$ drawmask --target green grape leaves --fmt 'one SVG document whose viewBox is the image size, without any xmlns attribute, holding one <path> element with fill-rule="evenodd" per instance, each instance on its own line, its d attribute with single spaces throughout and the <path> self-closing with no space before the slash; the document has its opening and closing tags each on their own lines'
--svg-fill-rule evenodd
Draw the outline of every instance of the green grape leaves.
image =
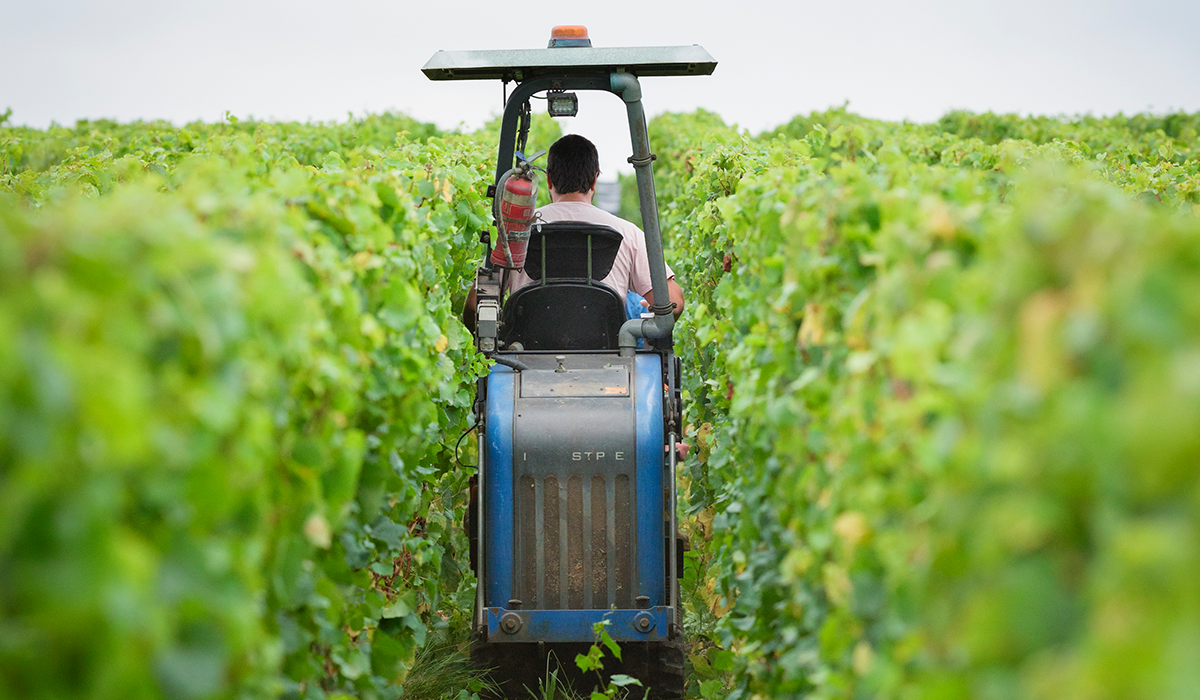
<svg viewBox="0 0 1200 700">
<path fill-rule="evenodd" d="M 696 640 L 728 649 L 734 672 L 726 691 L 700 684 L 704 697 L 789 696 L 822 697 L 1181 696 L 1195 671 L 1162 641 L 1187 636 L 1196 618 L 1184 613 L 1195 572 L 1196 484 L 1196 405 L 1185 370 L 1200 329 L 1194 310 L 1199 179 L 1195 117 L 1054 120 L 954 113 L 935 125 L 887 124 L 837 110 L 808 116 L 754 139 L 702 114 L 660 116 L 649 127 L 673 153 L 656 172 L 669 258 L 691 299 L 676 339 L 685 361 L 688 433 L 694 449 L 680 470 L 685 529 L 693 541 L 684 586 L 686 627 Z M 704 658 L 692 662 L 702 678 L 719 674 Z M 1143 401 L 1160 393 L 1160 411 Z"/>
<path fill-rule="evenodd" d="M 382 116 L 336 126 L 235 122 L 213 125 L 79 123 L 75 128 L 3 129 L 0 218 L 0 327 L 5 331 L 0 376 L 0 548 L 0 694 L 34 697 L 213 697 L 394 694 L 430 627 L 466 624 L 456 587 L 472 583 L 461 575 L 445 586 L 443 558 L 466 556 L 461 522 L 467 474 L 452 464 L 451 445 L 468 423 L 471 384 L 482 366 L 454 305 L 480 252 L 472 247 L 483 221 L 487 155 L 473 139 L 432 132 L 402 117 Z"/>
</svg>

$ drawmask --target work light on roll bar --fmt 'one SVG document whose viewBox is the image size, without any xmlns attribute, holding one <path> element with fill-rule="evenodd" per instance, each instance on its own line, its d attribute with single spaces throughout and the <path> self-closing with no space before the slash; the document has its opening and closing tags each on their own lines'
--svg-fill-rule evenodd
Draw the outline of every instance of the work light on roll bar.
<svg viewBox="0 0 1200 700">
<path fill-rule="evenodd" d="M 578 111 L 578 99 L 576 94 L 572 92 L 558 91 L 550 91 L 547 95 L 548 114 L 552 117 L 573 117 L 577 115 Z"/>
</svg>

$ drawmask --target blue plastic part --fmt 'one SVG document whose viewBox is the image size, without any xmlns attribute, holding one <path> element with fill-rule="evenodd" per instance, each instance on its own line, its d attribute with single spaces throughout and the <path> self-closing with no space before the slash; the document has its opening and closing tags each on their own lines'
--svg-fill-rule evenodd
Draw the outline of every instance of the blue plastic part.
<svg viewBox="0 0 1200 700">
<path fill-rule="evenodd" d="M 648 310 L 647 306 L 643 305 L 645 298 L 632 291 L 627 291 L 626 296 L 625 305 L 626 319 L 640 318 L 642 313 Z"/>
<path fill-rule="evenodd" d="M 507 605 L 512 596 L 513 568 L 515 559 L 513 529 L 514 496 L 513 491 L 513 424 L 515 375 L 512 369 L 496 364 L 489 375 L 487 391 L 487 458 L 484 471 L 485 543 L 484 557 L 486 585 L 485 594 L 487 606 Z"/>
<path fill-rule="evenodd" d="M 625 304 L 626 318 L 629 319 L 640 318 L 642 313 L 647 311 L 647 306 L 643 305 L 645 298 L 632 291 L 627 291 Z M 645 343 L 644 338 L 638 338 L 637 341 L 636 349 L 644 349 Z"/>
<path fill-rule="evenodd" d="M 670 607 L 659 606 L 644 610 L 630 609 L 606 610 L 549 610 L 511 611 L 498 607 L 489 607 L 486 611 L 486 622 L 489 642 L 593 642 L 595 637 L 592 625 L 605 619 L 610 620 L 606 631 L 617 642 L 640 641 L 663 641 L 669 638 Z M 501 619 L 506 615 L 514 616 L 521 622 L 516 632 L 505 632 L 501 625 Z M 640 631 L 636 625 L 640 617 L 649 620 L 647 631 Z"/>
<path fill-rule="evenodd" d="M 663 488 L 664 454 L 663 411 L 663 377 L 660 357 L 656 354 L 639 354 L 635 356 L 636 390 L 637 469 L 636 473 L 637 493 L 637 595 L 648 597 L 650 606 L 666 605 L 665 586 Z"/>
</svg>

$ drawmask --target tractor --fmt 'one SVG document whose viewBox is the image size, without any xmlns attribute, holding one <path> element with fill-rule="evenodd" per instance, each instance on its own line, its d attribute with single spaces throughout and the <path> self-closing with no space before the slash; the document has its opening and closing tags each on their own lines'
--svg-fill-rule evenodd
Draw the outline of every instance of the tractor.
<svg viewBox="0 0 1200 700">
<path fill-rule="evenodd" d="M 621 673 L 640 679 L 652 697 L 682 697 L 685 653 L 679 590 L 685 542 L 676 532 L 676 444 L 682 428 L 681 363 L 673 351 L 674 310 L 669 298 L 653 177 L 653 165 L 639 77 L 711 75 L 717 62 L 701 46 L 594 48 L 584 27 L 554 27 L 547 49 L 438 51 L 422 69 L 430 80 L 501 80 L 505 96 L 494 184 L 487 189 L 493 201 L 493 225 L 482 232 L 483 255 L 468 312 L 479 351 L 496 362 L 478 384 L 475 404 L 479 460 L 467 516 L 472 566 L 477 582 L 471 644 L 471 665 L 489 670 L 504 695 L 525 697 L 557 662 L 567 681 L 583 686 L 573 659 L 593 645 L 598 622 L 621 647 L 623 660 L 607 659 L 604 675 Z M 621 234 L 608 226 L 579 222 L 536 222 L 533 216 L 537 169 L 525 150 L 532 117 L 531 98 L 544 98 L 551 117 L 575 116 L 581 89 L 612 93 L 625 103 L 651 282 L 654 304 L 638 317 L 627 319 L 624 292 L 602 284 L 621 245 Z M 519 268 L 535 282 L 509 293 L 506 279 Z"/>
</svg>

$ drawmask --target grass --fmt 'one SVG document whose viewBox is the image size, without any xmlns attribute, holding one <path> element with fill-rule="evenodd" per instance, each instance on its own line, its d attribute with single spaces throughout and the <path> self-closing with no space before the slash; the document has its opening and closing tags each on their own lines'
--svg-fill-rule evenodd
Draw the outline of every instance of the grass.
<svg viewBox="0 0 1200 700">
<path fill-rule="evenodd" d="M 539 681 L 539 688 L 537 692 L 530 690 L 529 693 L 532 700 L 583 700 L 583 696 L 573 691 L 569 685 L 559 679 L 558 674 L 558 669 L 551 669 L 548 664 L 546 676 L 544 680 Z"/>
<path fill-rule="evenodd" d="M 448 635 L 440 634 L 431 638 L 417 654 L 414 664 L 403 684 L 403 699 L 408 700 L 437 700 L 463 697 L 463 690 L 469 695 L 495 689 L 486 673 L 469 667 L 469 642 L 455 643 Z"/>
</svg>

